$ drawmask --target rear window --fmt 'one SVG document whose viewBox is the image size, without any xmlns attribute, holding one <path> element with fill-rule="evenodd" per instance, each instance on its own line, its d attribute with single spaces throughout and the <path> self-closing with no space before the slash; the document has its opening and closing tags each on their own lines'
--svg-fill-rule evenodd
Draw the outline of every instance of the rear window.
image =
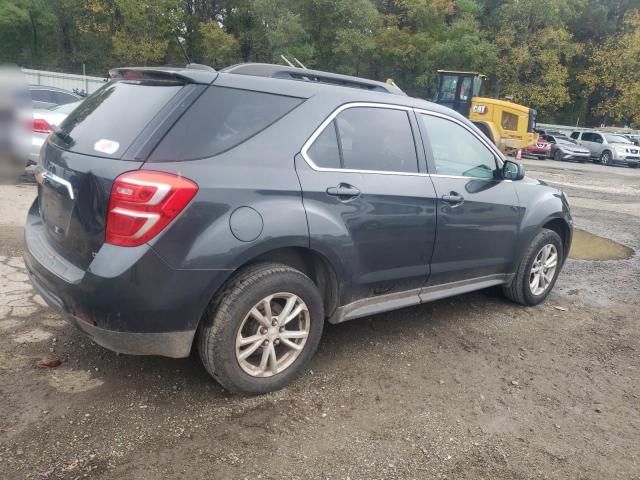
<svg viewBox="0 0 640 480">
<path fill-rule="evenodd" d="M 179 92 L 183 85 L 170 82 L 149 84 L 137 82 L 118 81 L 109 83 L 85 99 L 60 125 L 60 129 L 67 134 L 65 143 L 56 142 L 62 147 L 78 153 L 111 158 L 120 158 L 136 138 L 160 110 Z"/>
<path fill-rule="evenodd" d="M 162 162 L 170 162 L 184 160 L 192 160 L 214 156 L 238 145 L 266 128 L 285 115 L 303 101 L 299 98 L 232 88 L 211 86 L 180 119 L 157 147 L 149 161 Z"/>
</svg>

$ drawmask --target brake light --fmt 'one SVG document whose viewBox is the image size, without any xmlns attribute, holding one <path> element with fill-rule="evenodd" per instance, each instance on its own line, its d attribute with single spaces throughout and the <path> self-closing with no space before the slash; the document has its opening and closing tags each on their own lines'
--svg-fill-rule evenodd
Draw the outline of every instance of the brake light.
<svg viewBox="0 0 640 480">
<path fill-rule="evenodd" d="M 50 133 L 54 130 L 53 129 L 49 123 L 45 120 L 43 119 L 33 119 L 33 121 L 32 128 L 34 132 L 41 133 Z"/>
<path fill-rule="evenodd" d="M 199 190 L 197 184 L 190 180 L 180 176 L 168 173 L 151 171 L 134 171 L 125 173 L 116 178 L 112 186 L 106 225 L 106 243 L 121 246 L 136 246 L 144 244 L 154 237 L 168 225 L 188 204 Z"/>
</svg>

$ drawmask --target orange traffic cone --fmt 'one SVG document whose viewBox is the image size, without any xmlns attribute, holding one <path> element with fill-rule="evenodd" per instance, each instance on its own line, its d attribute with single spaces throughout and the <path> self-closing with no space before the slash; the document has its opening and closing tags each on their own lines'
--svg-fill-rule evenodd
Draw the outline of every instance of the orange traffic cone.
<svg viewBox="0 0 640 480">
<path fill-rule="evenodd" d="M 518 149 L 517 152 L 516 156 L 516 160 L 522 160 L 522 149 Z"/>
</svg>

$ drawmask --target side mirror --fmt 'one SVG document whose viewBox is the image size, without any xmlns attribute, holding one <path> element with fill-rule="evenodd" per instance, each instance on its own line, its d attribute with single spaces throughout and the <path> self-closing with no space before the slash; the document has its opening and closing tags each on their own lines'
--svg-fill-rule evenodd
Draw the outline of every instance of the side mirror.
<svg viewBox="0 0 640 480">
<path fill-rule="evenodd" d="M 519 180 L 523 179 L 525 175 L 525 171 L 523 166 L 519 163 L 515 162 L 511 160 L 505 160 L 502 169 L 502 178 L 509 180 Z"/>
</svg>

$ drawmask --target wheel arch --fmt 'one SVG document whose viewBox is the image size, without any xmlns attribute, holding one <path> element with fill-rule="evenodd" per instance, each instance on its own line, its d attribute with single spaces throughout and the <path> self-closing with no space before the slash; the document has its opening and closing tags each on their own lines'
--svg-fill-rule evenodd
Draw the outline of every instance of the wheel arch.
<svg viewBox="0 0 640 480">
<path fill-rule="evenodd" d="M 258 263 L 271 262 L 283 264 L 300 271 L 309 277 L 316 285 L 323 299 L 324 307 L 326 316 L 330 316 L 339 305 L 339 279 L 337 271 L 329 260 L 323 255 L 316 251 L 306 247 L 294 246 L 290 247 L 282 247 L 263 252 L 247 260 L 235 270 L 237 273 L 248 266 Z"/>
<path fill-rule="evenodd" d="M 564 218 L 556 217 L 545 222 L 542 226 L 543 229 L 548 229 L 553 231 L 558 234 L 562 241 L 563 245 L 563 262 L 568 256 L 571 245 L 571 229 L 567 221 Z"/>
</svg>

